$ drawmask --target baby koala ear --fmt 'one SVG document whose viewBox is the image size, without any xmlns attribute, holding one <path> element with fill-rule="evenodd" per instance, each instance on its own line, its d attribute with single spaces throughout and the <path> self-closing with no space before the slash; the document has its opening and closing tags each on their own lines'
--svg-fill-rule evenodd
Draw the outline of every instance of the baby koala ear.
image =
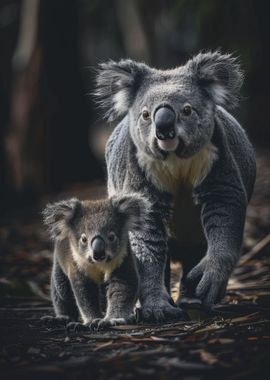
<svg viewBox="0 0 270 380">
<path fill-rule="evenodd" d="M 131 193 L 127 195 L 120 195 L 111 197 L 112 204 L 118 211 L 121 214 L 127 218 L 128 228 L 129 231 L 142 230 L 146 220 L 149 215 L 151 211 L 151 205 L 150 201 L 145 198 L 145 197 L 138 193 Z"/>
<path fill-rule="evenodd" d="M 57 240 L 55 239 L 61 240 L 67 237 L 69 229 L 73 220 L 78 213 L 81 209 L 81 202 L 75 198 L 58 202 L 52 204 L 48 204 L 42 213 L 43 217 L 44 224 L 47 225 L 50 234 L 52 239 Z"/>
<path fill-rule="evenodd" d="M 239 92 L 243 82 L 243 73 L 236 59 L 230 54 L 222 54 L 217 51 L 216 52 L 200 53 L 186 63 L 187 68 L 191 73 L 198 85 L 205 90 L 213 101 L 218 105 L 224 106 L 228 108 L 233 108 L 238 105 L 239 97 Z"/>
<path fill-rule="evenodd" d="M 113 121 L 118 117 L 126 114 L 133 102 L 137 91 L 142 81 L 142 80 L 149 68 L 145 64 L 136 62 L 132 60 L 122 60 L 118 62 L 110 61 L 106 63 L 102 63 L 99 67 L 96 80 L 96 90 L 94 94 L 98 102 L 105 112 L 105 116 L 109 121 Z"/>
</svg>

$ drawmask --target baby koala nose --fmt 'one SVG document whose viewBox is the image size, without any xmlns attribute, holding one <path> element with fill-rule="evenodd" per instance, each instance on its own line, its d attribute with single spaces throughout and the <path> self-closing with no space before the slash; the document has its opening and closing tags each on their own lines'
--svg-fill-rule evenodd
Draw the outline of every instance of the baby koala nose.
<svg viewBox="0 0 270 380">
<path fill-rule="evenodd" d="M 176 115 L 173 109 L 168 106 L 162 106 L 156 110 L 154 117 L 154 119 L 156 127 L 156 137 L 160 140 L 174 139 L 175 137 L 175 125 Z"/>
<path fill-rule="evenodd" d="M 92 250 L 93 252 L 93 256 L 94 260 L 99 261 L 103 260 L 105 257 L 106 256 L 105 251 L 105 242 L 102 237 L 98 236 L 97 236 L 95 237 L 94 237 L 91 243 Z"/>
</svg>

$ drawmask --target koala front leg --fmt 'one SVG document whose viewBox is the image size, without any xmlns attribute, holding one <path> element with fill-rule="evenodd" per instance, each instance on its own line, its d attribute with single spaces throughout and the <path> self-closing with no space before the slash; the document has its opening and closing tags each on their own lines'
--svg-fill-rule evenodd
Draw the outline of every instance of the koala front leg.
<svg viewBox="0 0 270 380">
<path fill-rule="evenodd" d="M 75 268 L 70 274 L 70 279 L 72 288 L 80 314 L 84 324 L 86 326 L 90 325 L 93 319 L 101 317 L 100 305 L 99 300 L 99 285 L 96 284 L 87 277 Z"/>
<path fill-rule="evenodd" d="M 225 193 L 223 201 L 207 196 L 202 208 L 201 218 L 208 246 L 206 256 L 188 273 L 185 283 L 188 294 L 196 296 L 206 305 L 211 305 L 222 299 L 225 295 L 228 281 L 233 269 L 239 258 L 242 241 L 246 210 L 246 204 L 244 201 L 244 195 L 239 193 L 239 197 L 234 197 L 230 198 L 228 203 Z"/>
<path fill-rule="evenodd" d="M 72 321 L 76 321 L 78 318 L 78 308 L 76 304 L 68 277 L 64 273 L 61 268 L 56 258 L 55 257 L 51 277 L 51 297 L 55 313 L 55 317 L 48 315 L 43 316 L 41 319 L 42 324 L 48 326 L 59 326 L 68 322 Z"/>
<path fill-rule="evenodd" d="M 106 290 L 107 304 L 106 316 L 102 319 L 94 320 L 91 326 L 93 328 L 102 328 L 120 324 L 126 324 L 134 320 L 135 320 L 134 313 L 135 304 L 138 298 L 139 292 L 139 277 L 135 266 L 135 262 L 130 252 L 120 267 L 113 271 L 108 281 Z"/>
<path fill-rule="evenodd" d="M 176 307 L 172 299 L 165 286 L 165 268 L 168 252 L 167 236 L 163 222 L 158 214 L 152 213 L 145 222 L 143 231 L 132 233 L 131 238 L 131 247 L 138 260 L 138 266 L 140 277 L 140 301 L 142 308 L 141 312 L 142 320 L 149 323 L 159 323 L 185 319 L 185 314 L 181 309 Z"/>
<path fill-rule="evenodd" d="M 207 242 L 207 252 L 204 258 L 188 274 L 186 282 L 188 289 L 200 298 L 204 304 L 210 305 L 216 302 L 225 295 L 227 284 L 231 273 L 238 260 L 242 243 L 247 204 L 252 192 L 256 173 L 256 167 L 254 153 L 246 137 L 241 131 L 236 122 L 232 120 L 231 116 L 222 111 L 222 114 L 216 114 L 215 127 L 212 142 L 218 149 L 218 155 L 209 173 L 194 190 L 194 198 L 197 204 L 201 204 L 201 220 Z"/>
</svg>

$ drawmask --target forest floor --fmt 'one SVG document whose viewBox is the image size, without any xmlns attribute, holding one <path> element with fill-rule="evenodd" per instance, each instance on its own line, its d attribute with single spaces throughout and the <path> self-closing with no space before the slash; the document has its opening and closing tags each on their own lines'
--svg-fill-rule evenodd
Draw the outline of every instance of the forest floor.
<svg viewBox="0 0 270 380">
<path fill-rule="evenodd" d="M 112 379 L 207 379 L 211 378 L 228 379 L 268 379 L 270 371 L 270 171 L 270 157 L 262 151 L 257 158 L 258 175 L 253 198 L 248 209 L 244 243 L 243 254 L 229 282 L 226 298 L 210 312 L 190 308 L 188 311 L 191 321 L 155 326 L 145 325 L 131 326 L 119 326 L 103 332 L 68 332 L 63 328 L 50 328 L 40 325 L 40 317 L 46 314 L 52 314 L 52 307 L 48 297 L 50 270 L 52 262 L 52 247 L 41 221 L 40 213 L 20 212 L 1 221 L 0 232 L 1 245 L 0 268 L 0 294 L 1 298 L 0 313 L 0 367 L 1 379 Z M 96 186 L 86 187 L 71 188 L 68 193 L 59 195 L 59 200 L 72 194 L 85 198 L 96 198 L 104 194 L 104 188 Z M 175 282 L 178 265 L 173 265 L 172 289 L 174 297 L 177 290 Z"/>
</svg>

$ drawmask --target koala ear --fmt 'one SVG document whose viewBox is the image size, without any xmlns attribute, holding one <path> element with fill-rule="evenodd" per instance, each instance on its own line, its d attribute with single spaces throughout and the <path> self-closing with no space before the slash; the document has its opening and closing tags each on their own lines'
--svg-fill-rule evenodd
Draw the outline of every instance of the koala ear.
<svg viewBox="0 0 270 380">
<path fill-rule="evenodd" d="M 243 82 L 243 74 L 237 61 L 231 54 L 222 54 L 217 51 L 215 52 L 201 53 L 196 56 L 187 63 L 188 68 L 191 72 L 200 87 L 204 88 L 208 94 L 217 105 L 226 106 L 229 108 L 233 108 L 237 106 L 239 99 L 239 91 Z"/>
<path fill-rule="evenodd" d="M 145 197 L 138 193 L 131 193 L 127 195 L 112 196 L 111 200 L 113 205 L 117 210 L 121 214 L 127 218 L 128 228 L 129 231 L 142 230 L 147 217 L 151 211 L 151 204 Z"/>
<path fill-rule="evenodd" d="M 134 99 L 141 82 L 148 69 L 148 68 L 145 64 L 136 62 L 131 60 L 122 60 L 118 62 L 110 61 L 106 63 L 102 63 L 99 68 L 96 81 L 96 90 L 94 94 L 96 97 L 97 101 L 105 111 L 105 116 L 109 121 L 113 121 L 118 117 L 126 114 Z"/>
<path fill-rule="evenodd" d="M 68 231 L 70 227 L 70 224 L 75 217 L 78 213 L 81 208 L 81 202 L 75 198 L 71 198 L 73 199 L 57 202 L 52 204 L 48 204 L 42 213 L 43 217 L 44 224 L 47 225 L 50 234 L 52 239 L 64 239 L 68 235 Z"/>
</svg>

